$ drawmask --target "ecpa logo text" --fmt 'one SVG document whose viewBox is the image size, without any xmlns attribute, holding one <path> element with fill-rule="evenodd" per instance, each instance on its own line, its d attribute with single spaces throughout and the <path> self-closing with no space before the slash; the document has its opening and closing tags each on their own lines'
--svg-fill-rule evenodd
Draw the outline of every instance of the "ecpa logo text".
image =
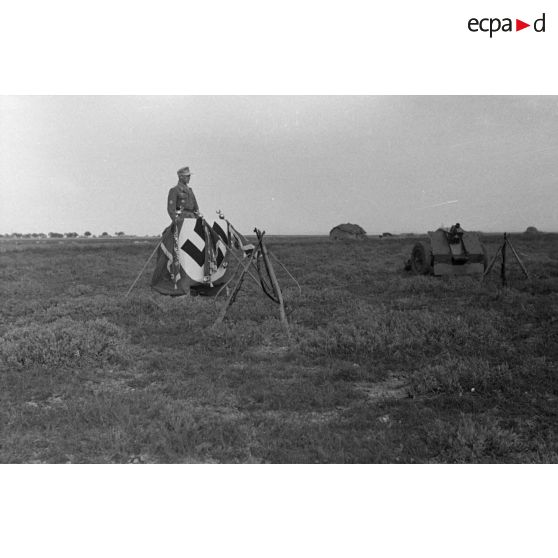
<svg viewBox="0 0 558 558">
<path fill-rule="evenodd" d="M 512 32 L 513 30 L 512 18 L 484 18 L 480 19 L 472 18 L 468 22 L 468 29 L 472 32 L 488 32 L 491 39 L 493 34 L 500 31 L 505 32 Z M 535 32 L 545 32 L 545 13 L 543 13 L 541 17 L 533 22 L 533 28 Z M 515 19 L 515 31 L 519 31 L 528 27 L 532 25 L 519 19 Z"/>
</svg>

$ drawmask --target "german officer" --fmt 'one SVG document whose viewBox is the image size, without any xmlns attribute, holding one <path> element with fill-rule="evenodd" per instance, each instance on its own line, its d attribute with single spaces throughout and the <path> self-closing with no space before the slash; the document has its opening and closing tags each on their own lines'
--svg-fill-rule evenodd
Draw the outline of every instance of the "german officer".
<svg viewBox="0 0 558 558">
<path fill-rule="evenodd" d="M 191 174 L 188 166 L 177 170 L 178 178 L 178 184 L 169 190 L 168 199 L 167 210 L 170 217 L 173 222 L 187 218 L 197 218 L 199 215 L 199 207 L 194 193 L 192 189 L 189 185 Z"/>
</svg>

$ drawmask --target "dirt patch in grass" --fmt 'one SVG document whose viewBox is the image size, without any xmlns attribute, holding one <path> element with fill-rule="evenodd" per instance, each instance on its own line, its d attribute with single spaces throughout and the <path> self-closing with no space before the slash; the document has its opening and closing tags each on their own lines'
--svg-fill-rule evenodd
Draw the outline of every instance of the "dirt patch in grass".
<svg viewBox="0 0 558 558">
<path fill-rule="evenodd" d="M 373 383 L 359 383 L 355 384 L 355 389 L 363 392 L 370 401 L 379 401 L 389 399 L 402 399 L 410 396 L 409 391 L 409 383 L 407 379 L 393 377 L 384 381 Z"/>
</svg>

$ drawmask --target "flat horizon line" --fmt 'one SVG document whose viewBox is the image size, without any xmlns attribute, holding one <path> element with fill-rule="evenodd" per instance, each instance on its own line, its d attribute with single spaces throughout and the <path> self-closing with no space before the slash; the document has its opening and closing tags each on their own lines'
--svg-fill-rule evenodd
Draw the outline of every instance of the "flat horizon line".
<svg viewBox="0 0 558 558">
<path fill-rule="evenodd" d="M 15 233 L 5 233 L 0 235 L 0 240 L 105 240 L 109 239 L 114 240 L 118 240 L 134 238 L 138 239 L 147 238 L 154 238 L 161 237 L 161 233 L 155 234 L 125 234 L 120 236 L 114 235 L 109 235 L 105 236 L 99 235 L 93 235 L 86 237 L 82 235 L 74 237 L 33 237 L 13 236 Z M 516 230 L 494 231 L 471 230 L 465 232 L 471 232 L 484 235 L 523 234 L 558 234 L 558 230 L 554 231 L 543 231 L 539 230 L 533 233 L 524 230 L 520 231 Z M 266 236 L 271 237 L 329 237 L 331 233 L 293 233 L 287 234 L 266 232 Z M 427 236 L 431 231 L 425 232 L 415 232 L 387 233 L 386 238 L 392 237 L 417 236 Z M 364 237 L 383 237 L 385 233 L 366 233 Z M 257 236 L 253 233 L 243 235 L 252 238 Z M 25 235 L 30 234 L 45 234 L 43 233 L 16 233 Z"/>
</svg>

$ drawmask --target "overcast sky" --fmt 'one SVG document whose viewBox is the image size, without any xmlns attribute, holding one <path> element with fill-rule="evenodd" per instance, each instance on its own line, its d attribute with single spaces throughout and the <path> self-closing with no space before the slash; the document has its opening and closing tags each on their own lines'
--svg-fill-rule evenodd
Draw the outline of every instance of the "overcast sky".
<svg viewBox="0 0 558 558">
<path fill-rule="evenodd" d="M 187 97 L 176 96 L 0 96 L 0 232 L 70 232 L 158 234 L 167 226 L 166 200 L 168 189 L 177 183 L 176 169 L 188 165 L 193 173 L 191 183 L 204 216 L 213 218 L 218 208 L 243 232 L 250 233 L 256 226 L 272 234 L 327 234 L 334 225 L 346 222 L 358 223 L 370 234 L 385 232 L 422 232 L 459 221 L 465 229 L 491 231 L 522 231 L 529 225 L 547 231 L 558 231 L 558 97 L 464 96 L 289 96 L 269 97 L 247 96 Z"/>
</svg>

